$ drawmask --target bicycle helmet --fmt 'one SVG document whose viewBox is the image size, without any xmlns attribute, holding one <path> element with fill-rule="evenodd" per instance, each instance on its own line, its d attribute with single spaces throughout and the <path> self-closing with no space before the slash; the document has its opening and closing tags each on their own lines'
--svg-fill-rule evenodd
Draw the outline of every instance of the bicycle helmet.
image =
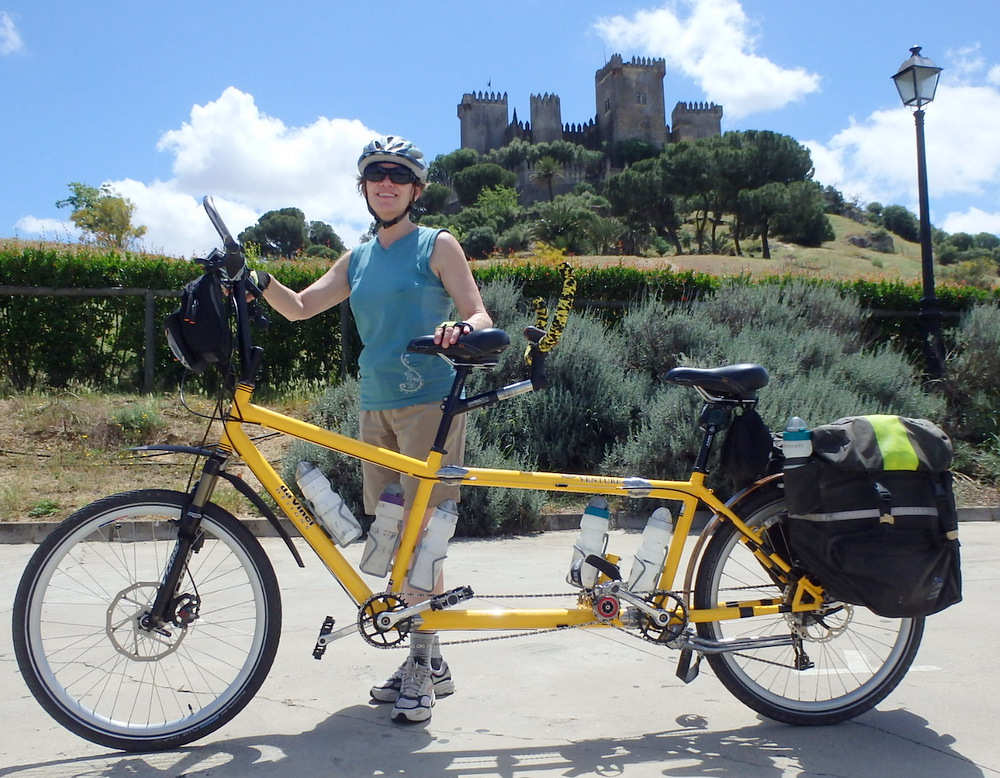
<svg viewBox="0 0 1000 778">
<path fill-rule="evenodd" d="M 398 164 L 408 168 L 417 176 L 421 185 L 426 185 L 428 168 L 422 152 L 412 143 L 398 136 L 391 135 L 371 140 L 365 148 L 358 161 L 358 168 L 359 174 L 363 174 L 365 169 L 370 165 L 380 162 L 388 162 Z"/>
</svg>

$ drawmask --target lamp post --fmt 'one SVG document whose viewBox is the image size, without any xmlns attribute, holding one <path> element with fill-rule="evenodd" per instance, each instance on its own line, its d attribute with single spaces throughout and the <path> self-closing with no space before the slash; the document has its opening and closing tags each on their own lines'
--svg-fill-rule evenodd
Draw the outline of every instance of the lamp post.
<svg viewBox="0 0 1000 778">
<path fill-rule="evenodd" d="M 944 353 L 941 329 L 941 316 L 935 291 L 933 257 L 931 241 L 924 132 L 924 112 L 922 106 L 934 99 L 941 69 L 930 60 L 920 55 L 921 47 L 915 46 L 910 49 L 911 57 L 900 65 L 897 73 L 892 77 L 904 105 L 917 107 L 914 113 L 916 132 L 920 235 L 923 291 L 920 316 L 924 327 L 924 352 L 928 374 L 933 379 L 941 378 L 944 373 Z"/>
</svg>

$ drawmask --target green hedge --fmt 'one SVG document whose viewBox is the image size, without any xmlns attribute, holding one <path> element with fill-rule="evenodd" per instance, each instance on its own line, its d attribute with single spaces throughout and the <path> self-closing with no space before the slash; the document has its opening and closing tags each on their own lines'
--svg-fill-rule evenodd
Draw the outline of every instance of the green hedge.
<svg viewBox="0 0 1000 778">
<path fill-rule="evenodd" d="M 142 297 L 90 298 L 86 297 L 18 296 L 0 294 L 0 370 L 10 387 L 19 390 L 78 382 L 104 388 L 135 389 L 142 387 L 144 343 L 144 301 Z M 127 288 L 175 290 L 199 274 L 199 267 L 188 261 L 141 254 L 100 253 L 83 247 L 0 249 L 0 285 L 69 288 Z M 278 388 L 302 381 L 324 381 L 355 370 L 359 343 L 349 316 L 347 330 L 348 364 L 342 368 L 344 352 L 339 311 L 334 309 L 308 322 L 289 322 L 272 312 L 269 328 L 256 336 L 266 352 L 261 385 Z M 632 302 L 654 296 L 665 301 L 693 301 L 713 295 L 722 283 L 719 278 L 691 271 L 645 270 L 624 266 L 577 269 L 578 296 L 581 306 L 604 306 L 603 317 L 608 322 L 618 321 Z M 855 293 L 864 307 L 891 313 L 878 317 L 874 340 L 899 342 L 917 357 L 920 353 L 921 327 L 918 316 L 922 292 L 919 283 L 865 281 L 837 282 L 813 280 Z M 525 298 L 557 296 L 561 282 L 556 266 L 539 263 L 495 263 L 473 269 L 479 283 L 505 279 L 522 288 Z M 964 287 L 942 286 L 937 292 L 947 328 L 978 300 L 1000 300 L 1000 293 Z M 298 290 L 308 285 L 330 267 L 326 261 L 274 261 L 265 265 L 282 282 Z M 158 329 L 155 374 L 158 388 L 173 387 L 181 372 Z M 156 298 L 157 323 L 178 306 L 176 298 Z M 792 277 L 756 280 L 752 282 L 787 284 Z"/>
<path fill-rule="evenodd" d="M 21 296 L 0 293 L 0 368 L 14 390 L 45 386 L 60 387 L 72 382 L 117 389 L 136 389 L 142 386 L 145 339 L 145 302 L 143 296 L 91 297 Z M 99 253 L 95 251 L 27 248 L 16 251 L 0 251 L 0 285 L 65 288 L 178 290 L 200 273 L 200 266 L 188 261 L 140 254 Z M 256 340 L 267 352 L 261 383 L 276 387 L 304 380 L 326 381 L 342 372 L 341 319 L 337 308 L 308 322 L 291 323 L 272 312 L 268 329 L 257 334 Z M 156 297 L 155 314 L 157 324 L 155 372 L 157 387 L 174 387 L 182 371 L 173 358 L 159 328 L 164 318 L 179 305 L 176 297 Z M 319 277 L 330 265 L 322 261 L 270 262 L 267 268 L 289 286 L 300 289 Z M 348 344 L 355 364 L 359 346 L 351 323 Z"/>
</svg>

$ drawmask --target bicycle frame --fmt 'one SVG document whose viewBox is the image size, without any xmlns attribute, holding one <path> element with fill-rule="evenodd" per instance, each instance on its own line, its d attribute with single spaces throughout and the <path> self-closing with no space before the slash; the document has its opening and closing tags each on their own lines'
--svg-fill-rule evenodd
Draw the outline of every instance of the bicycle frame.
<svg viewBox="0 0 1000 778">
<path fill-rule="evenodd" d="M 648 497 L 677 501 L 682 503 L 657 588 L 672 590 L 697 507 L 703 504 L 722 520 L 731 521 L 754 547 L 760 561 L 782 579 L 791 571 L 787 561 L 759 550 L 762 539 L 704 484 L 705 473 L 694 471 L 688 481 L 666 481 L 619 477 L 512 471 L 484 468 L 443 468 L 443 453 L 434 450 L 422 461 L 336 433 L 251 403 L 253 387 L 242 383 L 236 389 L 233 405 L 225 424 L 223 445 L 240 456 L 299 532 L 355 602 L 361 604 L 373 595 L 372 589 L 315 521 L 253 444 L 242 425 L 255 424 L 419 479 L 419 486 L 409 511 L 414 516 L 424 516 L 433 485 L 443 479 L 471 487 L 496 487 L 621 496 Z M 480 610 L 450 609 L 426 611 L 419 616 L 421 630 L 525 630 L 577 626 L 608 626 L 602 622 L 595 623 L 593 608 L 583 604 L 575 608 Z M 806 579 L 797 579 L 791 603 L 778 603 L 771 600 L 749 600 L 711 609 L 688 610 L 690 623 L 813 610 L 822 603 L 822 590 Z M 403 592 L 405 576 L 418 543 L 421 521 L 406 521 L 385 592 Z"/>
</svg>

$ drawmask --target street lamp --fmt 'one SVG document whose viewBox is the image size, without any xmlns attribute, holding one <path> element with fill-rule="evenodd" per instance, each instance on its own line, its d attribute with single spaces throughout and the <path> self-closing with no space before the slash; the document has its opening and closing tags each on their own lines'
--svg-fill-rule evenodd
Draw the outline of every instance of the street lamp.
<svg viewBox="0 0 1000 778">
<path fill-rule="evenodd" d="M 941 378 L 944 372 L 944 353 L 941 329 L 941 316 L 935 291 L 933 259 L 929 210 L 924 132 L 924 112 L 922 106 L 934 99 L 941 69 L 930 60 L 920 55 L 921 47 L 915 46 L 910 49 L 911 57 L 900 65 L 897 73 L 892 77 L 904 105 L 917 107 L 914 113 L 916 133 L 918 172 L 918 185 L 923 292 L 920 315 L 924 326 L 924 351 L 928 373 L 931 378 Z"/>
</svg>

